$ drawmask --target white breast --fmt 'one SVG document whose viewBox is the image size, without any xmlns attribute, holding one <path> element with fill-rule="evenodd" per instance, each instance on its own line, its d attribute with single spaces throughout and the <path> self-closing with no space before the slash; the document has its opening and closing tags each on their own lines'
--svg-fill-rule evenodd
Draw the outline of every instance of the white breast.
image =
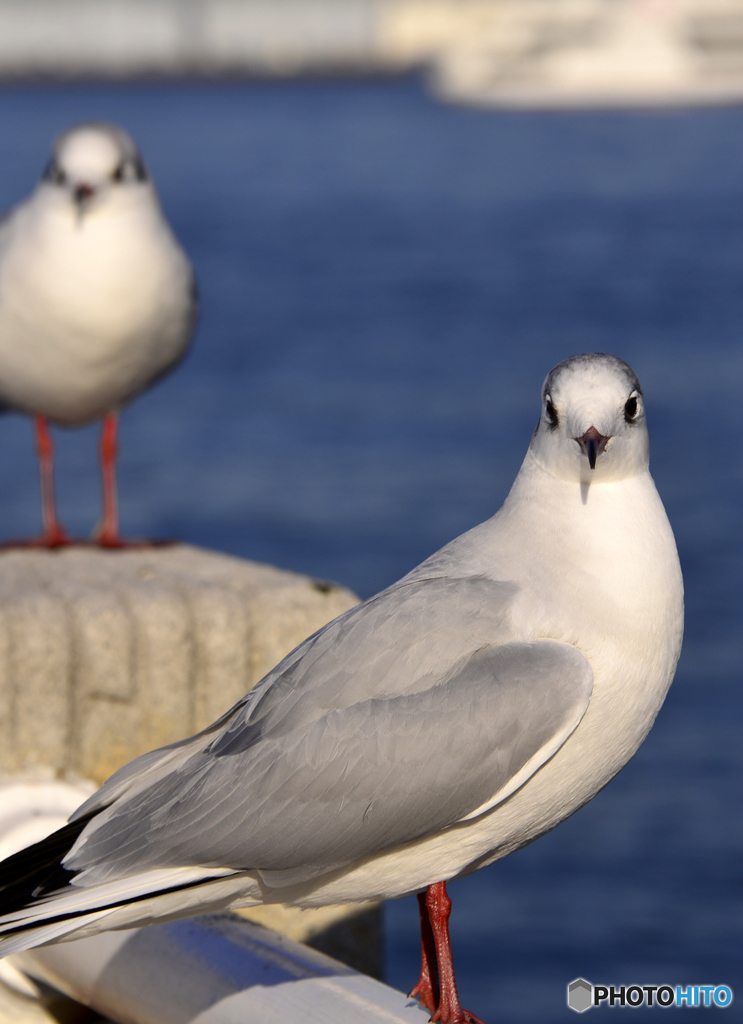
<svg viewBox="0 0 743 1024">
<path fill-rule="evenodd" d="M 53 206 L 37 200 L 17 208 L 6 228 L 0 267 L 0 397 L 13 406 L 69 424 L 100 417 L 137 393 L 178 359 L 188 344 L 192 314 L 191 273 L 186 259 L 148 191 L 140 195 L 123 197 L 78 218 L 69 204 Z"/>
</svg>

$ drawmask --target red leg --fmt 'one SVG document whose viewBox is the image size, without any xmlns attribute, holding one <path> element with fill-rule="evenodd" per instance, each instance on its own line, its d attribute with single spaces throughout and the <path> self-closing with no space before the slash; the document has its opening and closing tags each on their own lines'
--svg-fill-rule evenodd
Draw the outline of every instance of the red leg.
<svg viewBox="0 0 743 1024">
<path fill-rule="evenodd" d="M 438 1007 L 440 997 L 435 945 L 426 900 L 426 891 L 417 894 L 419 906 L 421 929 L 422 963 L 419 981 L 409 994 L 410 998 L 418 998 L 422 1005 L 433 1015 Z"/>
<path fill-rule="evenodd" d="M 39 459 L 44 533 L 37 541 L 32 541 L 31 544 L 53 548 L 71 543 L 71 539 L 61 527 L 57 518 L 55 497 L 53 464 L 54 460 L 54 445 L 45 417 L 37 416 L 34 420 L 35 426 L 36 452 Z"/>
<path fill-rule="evenodd" d="M 102 547 L 120 547 L 124 546 L 119 535 L 117 483 L 116 478 L 116 461 L 118 454 L 117 436 L 118 430 L 118 418 L 116 414 L 108 414 L 104 418 L 99 447 L 103 494 L 103 519 L 95 535 L 96 542 Z"/>
<path fill-rule="evenodd" d="M 161 540 L 141 539 L 130 541 L 122 539 L 119 532 L 118 499 L 116 472 L 116 462 L 118 455 L 118 414 L 112 413 L 105 416 L 101 433 L 99 450 L 102 482 L 103 518 L 93 537 L 94 542 L 101 547 L 118 549 L 127 548 L 142 548 L 167 546 L 176 542 L 168 539 Z"/>
<path fill-rule="evenodd" d="M 439 882 L 429 886 L 425 895 L 425 902 L 435 949 L 440 993 L 438 1005 L 432 1019 L 440 1024 L 484 1024 L 481 1020 L 461 1007 L 457 990 L 452 959 L 448 922 L 451 911 L 451 901 L 447 894 L 445 882 Z"/>
</svg>

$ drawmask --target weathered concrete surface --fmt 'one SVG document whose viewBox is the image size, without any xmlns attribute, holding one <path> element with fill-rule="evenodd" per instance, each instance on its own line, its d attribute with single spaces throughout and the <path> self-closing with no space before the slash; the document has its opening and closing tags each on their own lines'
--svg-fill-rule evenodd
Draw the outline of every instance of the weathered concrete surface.
<svg viewBox="0 0 743 1024">
<path fill-rule="evenodd" d="M 161 548 L 108 551 L 82 546 L 56 551 L 16 549 L 0 552 L 0 779 L 4 778 L 0 833 L 17 832 L 15 850 L 60 825 L 91 789 L 43 782 L 50 777 L 102 781 L 117 768 L 139 754 L 203 728 L 234 703 L 301 640 L 359 600 L 348 589 L 271 567 L 180 544 Z M 294 908 L 256 908 L 243 914 L 375 976 L 382 975 L 381 921 L 378 905 L 300 911 Z M 78 1008 L 53 992 L 34 998 L 4 986 L 0 976 L 0 1022 L 75 1021 Z M 3 848 L 0 834 L 0 857 L 12 852 Z"/>
<path fill-rule="evenodd" d="M 105 550 L 82 546 L 59 550 L 11 550 L 0 553 L 0 774 L 37 772 L 45 768 L 62 777 L 91 779 L 100 784 L 112 771 L 143 752 L 184 737 L 204 727 L 225 711 L 301 640 L 359 600 L 347 589 L 275 568 L 183 545 L 153 549 Z"/>
</svg>

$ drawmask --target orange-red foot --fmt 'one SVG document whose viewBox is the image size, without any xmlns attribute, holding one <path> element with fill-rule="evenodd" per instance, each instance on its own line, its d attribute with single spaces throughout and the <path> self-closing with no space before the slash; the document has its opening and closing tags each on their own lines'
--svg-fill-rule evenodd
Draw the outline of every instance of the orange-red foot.
<svg viewBox="0 0 743 1024">
<path fill-rule="evenodd" d="M 117 535 L 104 530 L 91 539 L 90 544 L 111 550 L 120 549 L 143 549 L 170 546 L 179 542 L 175 539 L 169 538 L 140 538 L 127 540 Z"/>
<path fill-rule="evenodd" d="M 443 1024 L 485 1024 L 480 1018 L 463 1008 L 461 1010 L 461 1016 L 450 1017 L 448 1022 L 443 1021 L 435 1014 L 432 1021 L 439 1021 Z"/>
<path fill-rule="evenodd" d="M 0 543 L 0 550 L 6 550 L 16 548 L 41 548 L 54 549 L 78 543 L 75 539 L 71 537 L 60 528 L 56 527 L 36 537 L 28 538 L 16 538 Z"/>
<path fill-rule="evenodd" d="M 435 1024 L 485 1024 L 480 1018 L 461 1007 L 459 1011 L 447 1016 L 442 1016 L 439 1009 L 432 1013 L 430 1020 Z M 430 1008 L 424 1004 L 425 1008 Z"/>
<path fill-rule="evenodd" d="M 430 978 L 424 978 L 422 975 L 418 982 L 408 994 L 408 997 L 418 999 L 422 1006 L 431 1013 L 433 1020 L 433 1015 L 436 1011 L 436 1001 L 431 984 Z"/>
<path fill-rule="evenodd" d="M 431 1021 L 437 1024 L 485 1024 L 480 1018 L 463 1008 L 446 1018 L 442 1018 L 436 1004 L 436 998 L 430 977 L 424 971 L 416 985 L 409 994 L 409 998 L 417 998 L 423 1007 L 431 1013 Z"/>
</svg>

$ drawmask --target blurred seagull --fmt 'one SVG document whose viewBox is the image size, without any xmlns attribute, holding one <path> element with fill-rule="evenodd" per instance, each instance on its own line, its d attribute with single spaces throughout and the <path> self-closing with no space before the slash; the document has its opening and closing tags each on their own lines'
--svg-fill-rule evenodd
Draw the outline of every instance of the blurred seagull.
<svg viewBox="0 0 743 1024">
<path fill-rule="evenodd" d="M 413 992 L 441 1024 L 477 1021 L 459 1003 L 449 945 L 447 880 L 469 874 L 537 838 L 589 801 L 631 757 L 650 729 L 673 677 L 682 639 L 683 587 L 673 534 L 648 469 L 648 438 L 641 385 L 628 365 L 613 356 L 592 353 L 563 361 L 545 379 L 539 423 L 510 495 L 496 516 L 448 544 L 394 585 L 337 618 L 296 648 L 228 713 L 199 735 L 142 756 L 116 772 L 58 833 L 0 863 L 0 956 L 40 944 L 215 909 L 272 902 L 309 906 L 419 894 L 422 929 L 422 972 Z"/>
<path fill-rule="evenodd" d="M 128 134 L 114 125 L 91 123 L 73 127 L 58 138 L 40 184 L 28 200 L 13 209 L 0 224 L 0 403 L 33 416 L 40 464 L 44 534 L 30 543 L 54 547 L 71 542 L 57 520 L 54 495 L 53 446 L 47 421 L 72 427 L 103 418 L 100 447 L 104 513 L 96 534 L 97 543 L 111 548 L 124 545 L 119 536 L 115 464 L 117 453 L 117 415 L 122 406 L 173 368 L 186 351 L 196 318 L 195 282 L 191 266 L 164 218 L 154 188 L 138 150 Z"/>
</svg>

